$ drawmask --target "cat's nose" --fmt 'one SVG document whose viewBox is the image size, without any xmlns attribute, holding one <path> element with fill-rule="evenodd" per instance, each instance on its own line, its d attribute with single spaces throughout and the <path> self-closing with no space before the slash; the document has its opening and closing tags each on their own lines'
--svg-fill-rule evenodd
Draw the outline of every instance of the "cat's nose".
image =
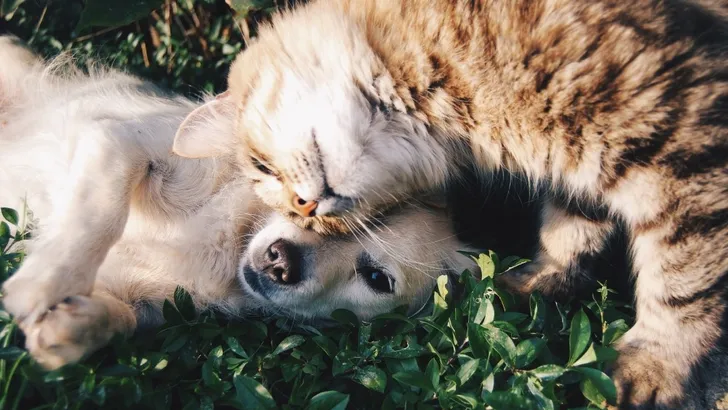
<svg viewBox="0 0 728 410">
<path fill-rule="evenodd" d="M 300 216 L 305 217 L 310 217 L 315 216 L 315 211 L 318 206 L 318 202 L 314 200 L 306 200 L 302 198 L 295 194 L 293 197 L 292 209 Z"/>
<path fill-rule="evenodd" d="M 282 285 L 293 285 L 301 282 L 301 262 L 300 253 L 297 247 L 293 244 L 280 238 L 271 244 L 266 251 L 264 257 L 264 262 L 266 266 L 262 271 L 272 281 Z"/>
</svg>

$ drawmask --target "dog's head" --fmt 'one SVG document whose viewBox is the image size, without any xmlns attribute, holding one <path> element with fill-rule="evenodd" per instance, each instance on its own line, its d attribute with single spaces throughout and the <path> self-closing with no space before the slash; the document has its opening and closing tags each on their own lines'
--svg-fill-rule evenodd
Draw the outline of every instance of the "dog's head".
<svg viewBox="0 0 728 410">
<path fill-rule="evenodd" d="M 467 248 L 456 237 L 450 221 L 444 211 L 410 205 L 405 205 L 382 217 L 376 225 L 359 227 L 359 231 L 349 235 L 323 236 L 309 230 L 302 229 L 287 219 L 276 214 L 272 215 L 265 225 L 250 241 L 239 265 L 238 276 L 245 292 L 261 309 L 270 314 L 303 321 L 327 320 L 334 310 L 342 308 L 352 311 L 361 319 L 365 320 L 403 305 L 409 305 L 410 312 L 416 312 L 426 303 L 434 288 L 438 276 L 444 274 L 459 275 L 466 269 L 477 269 L 471 259 L 456 252 Z"/>
</svg>

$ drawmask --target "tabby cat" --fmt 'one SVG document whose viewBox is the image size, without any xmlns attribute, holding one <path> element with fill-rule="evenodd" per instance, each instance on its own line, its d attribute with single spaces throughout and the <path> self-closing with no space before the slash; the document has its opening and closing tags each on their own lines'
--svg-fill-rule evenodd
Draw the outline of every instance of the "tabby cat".
<svg viewBox="0 0 728 410">
<path fill-rule="evenodd" d="M 484 175 L 500 168 L 527 179 L 532 185 L 566 193 L 567 201 L 552 200 L 544 208 L 538 257 L 524 269 L 501 279 L 515 290 L 563 294 L 586 273 L 583 262 L 600 250 L 617 223 L 625 223 L 630 233 L 636 279 L 637 324 L 621 339 L 614 372 L 621 408 L 678 408 L 690 381 L 690 373 L 717 346 L 723 331 L 728 279 L 728 16 L 720 1 L 650 0 L 320 0 L 276 17 L 231 67 L 228 92 L 187 118 L 192 125 L 176 135 L 175 152 L 186 157 L 202 157 L 234 152 L 262 199 L 305 226 L 324 232 L 346 231 L 366 224 L 387 207 L 421 193 L 439 189 L 458 176 L 455 165 L 470 158 Z M 230 132 L 213 132 L 223 121 Z M 583 206 L 594 212 L 582 215 Z"/>
</svg>

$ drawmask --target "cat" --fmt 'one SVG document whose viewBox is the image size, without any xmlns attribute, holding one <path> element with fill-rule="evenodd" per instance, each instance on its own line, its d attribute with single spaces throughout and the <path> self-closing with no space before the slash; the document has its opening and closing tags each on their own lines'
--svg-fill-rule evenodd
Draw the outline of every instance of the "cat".
<svg viewBox="0 0 728 410">
<path fill-rule="evenodd" d="M 304 227 L 328 234 L 359 228 L 391 205 L 446 187 L 457 175 L 456 164 L 471 161 L 485 176 L 498 168 L 527 179 L 534 187 L 564 193 L 545 203 L 540 230 L 540 251 L 531 265 L 499 279 L 516 291 L 564 294 L 589 271 L 583 262 L 604 247 L 606 237 L 622 222 L 629 231 L 636 277 L 637 324 L 622 338 L 613 372 L 621 408 L 676 408 L 691 381 L 690 373 L 716 346 L 725 329 L 728 272 L 728 75 L 728 8 L 720 1 L 669 0 L 319 0 L 275 16 L 230 68 L 228 91 L 206 107 L 229 113 L 211 122 L 192 114 L 199 128 L 179 131 L 173 146 L 178 155 L 200 158 L 233 153 L 262 200 Z M 224 126 L 232 132 L 214 133 L 205 129 Z"/>
<path fill-rule="evenodd" d="M 438 274 L 458 276 L 466 269 L 477 272 L 474 260 L 456 251 L 475 249 L 457 238 L 447 211 L 435 202 L 404 205 L 391 210 L 377 228 L 376 240 L 366 236 L 322 236 L 298 227 L 259 203 L 247 182 L 233 178 L 231 158 L 188 160 L 169 154 L 179 124 L 198 104 L 181 97 L 164 93 L 151 84 L 120 72 L 96 67 L 86 75 L 64 56 L 44 63 L 13 36 L 0 36 L 0 96 L 0 206 L 21 210 L 16 225 L 32 227 L 32 239 L 17 243 L 27 255 L 19 269 L 3 284 L 1 302 L 26 335 L 26 346 L 35 360 L 48 370 L 75 362 L 108 343 L 115 333 L 127 334 L 161 324 L 163 300 L 172 298 L 178 284 L 190 292 L 198 309 L 214 308 L 233 317 L 263 314 L 323 325 L 335 309 L 347 308 L 364 321 L 401 305 L 410 305 L 412 314 L 417 313 L 432 294 Z M 33 212 L 30 218 L 22 210 L 26 206 Z"/>
</svg>

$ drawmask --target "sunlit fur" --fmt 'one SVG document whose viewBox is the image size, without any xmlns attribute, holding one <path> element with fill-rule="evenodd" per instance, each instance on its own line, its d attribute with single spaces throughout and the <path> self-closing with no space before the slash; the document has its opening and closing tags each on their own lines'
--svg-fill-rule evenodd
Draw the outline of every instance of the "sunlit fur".
<svg viewBox="0 0 728 410">
<path fill-rule="evenodd" d="M 320 0 L 275 17 L 230 69 L 228 94 L 216 103 L 235 113 L 226 119 L 235 132 L 214 136 L 235 152 L 262 201 L 289 215 L 295 198 L 319 202 L 318 217 L 294 221 L 322 232 L 341 231 L 418 192 L 443 187 L 466 146 L 483 174 L 501 168 L 562 194 L 565 199 L 545 206 L 541 253 L 532 264 L 502 280 L 520 292 L 569 293 L 569 286 L 587 273 L 581 262 L 600 249 L 617 220 L 625 223 L 630 233 L 636 271 L 637 323 L 620 341 L 620 356 L 614 372 L 622 406 L 677 408 L 690 381 L 689 375 L 710 352 L 719 352 L 718 341 L 724 333 L 728 276 L 728 153 L 726 135 L 728 112 L 727 31 L 725 2 L 677 0 Z M 593 208 L 595 218 L 582 218 L 582 208 Z M 251 155 L 270 170 L 255 167 Z M 181 141 L 195 136 L 182 132 Z"/>
<path fill-rule="evenodd" d="M 235 317 L 261 314 L 286 317 L 293 322 L 319 323 L 337 308 L 348 308 L 364 320 L 400 305 L 410 305 L 413 313 L 422 307 L 440 273 L 459 274 L 466 268 L 473 269 L 473 262 L 455 251 L 467 248 L 456 239 L 446 211 L 412 204 L 392 209 L 376 227 L 353 228 L 355 235 L 323 238 L 273 214 L 257 200 L 248 183 L 232 177 L 232 158 L 185 160 L 170 153 L 176 129 L 197 104 L 181 98 L 162 94 L 150 84 L 118 72 L 94 69 L 90 75 L 81 74 L 65 57 L 45 65 L 11 37 L 0 37 L 0 95 L 4 96 L 0 108 L 0 206 L 23 210 L 26 204 L 33 212 L 32 218 L 21 218 L 20 225 L 32 225 L 34 239 L 21 243 L 28 255 L 21 267 L 2 287 L 2 303 L 26 333 L 26 345 L 32 356 L 48 369 L 78 360 L 108 342 L 115 333 L 132 334 L 137 328 L 160 324 L 162 301 L 172 298 L 177 285 L 189 290 L 198 308 L 213 307 Z M 255 263 L 277 239 L 285 239 L 303 250 L 303 280 L 297 285 L 284 286 L 267 300 L 245 285 L 242 268 L 252 263 L 257 275 L 265 275 Z M 367 285 L 363 276 L 355 272 L 362 255 L 374 262 L 394 283 L 393 293 L 378 292 Z"/>
</svg>

